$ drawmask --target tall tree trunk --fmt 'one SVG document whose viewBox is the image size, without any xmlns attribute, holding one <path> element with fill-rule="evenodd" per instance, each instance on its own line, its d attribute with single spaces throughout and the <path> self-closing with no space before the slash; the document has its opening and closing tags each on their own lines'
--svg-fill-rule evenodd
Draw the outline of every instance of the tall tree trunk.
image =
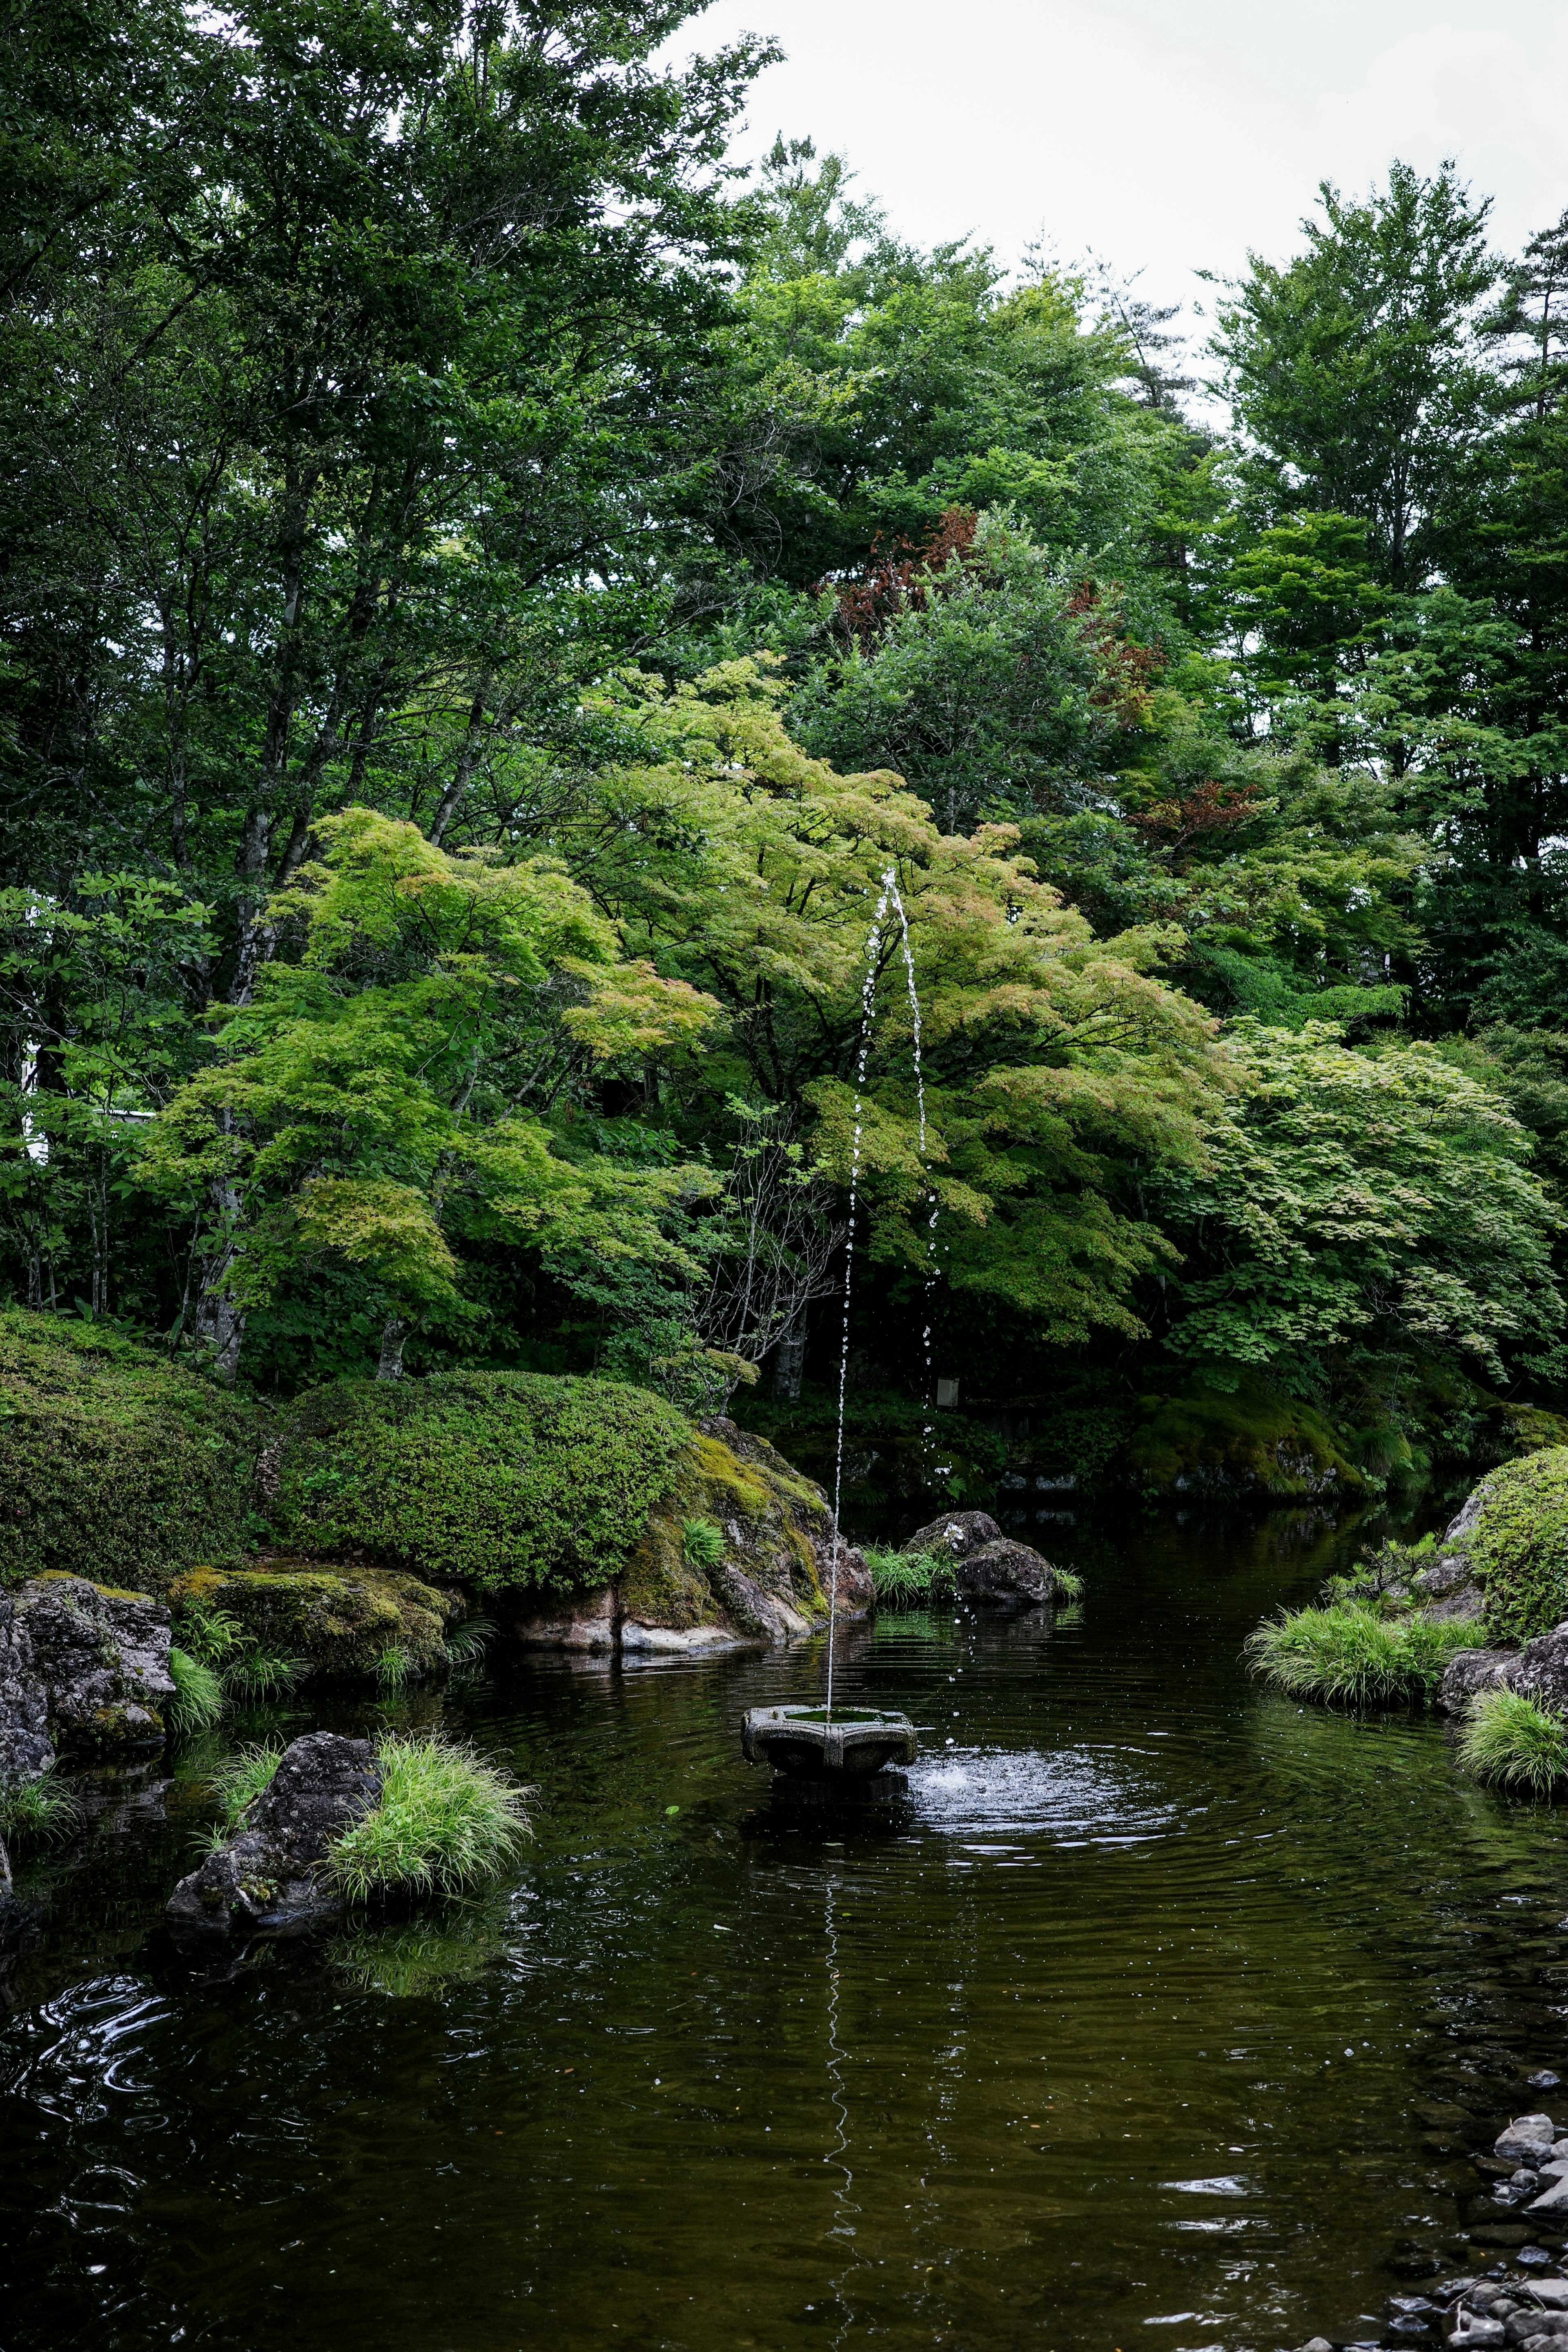
<svg viewBox="0 0 1568 2352">
<path fill-rule="evenodd" d="M 402 1379 L 404 1351 L 410 1327 L 407 1319 L 395 1316 L 389 1318 L 384 1327 L 376 1378 L 379 1382 L 395 1382 Z"/>
<path fill-rule="evenodd" d="M 773 1386 L 775 1398 L 785 1402 L 798 1402 L 801 1393 L 805 1348 L 805 1332 L 803 1325 L 788 1332 L 779 1343 L 775 1353 Z"/>
</svg>

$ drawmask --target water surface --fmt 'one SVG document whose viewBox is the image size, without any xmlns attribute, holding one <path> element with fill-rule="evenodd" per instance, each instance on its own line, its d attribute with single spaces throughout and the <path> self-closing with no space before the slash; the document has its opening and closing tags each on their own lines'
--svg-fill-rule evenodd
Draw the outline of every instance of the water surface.
<svg viewBox="0 0 1568 2352">
<path fill-rule="evenodd" d="M 1267 1607 L 1310 1592 L 1352 1541 L 1279 1516 L 1260 1528 L 1167 1528 L 1110 1543 L 1053 1526 L 1047 1548 L 1081 1556 L 1089 1596 L 1053 1625 L 902 1613 L 843 1639 L 842 1702 L 904 1707 L 926 1728 L 907 1809 L 884 1822 L 825 1819 L 779 1808 L 738 1752 L 744 1707 L 818 1695 L 820 1643 L 777 1657 L 613 1667 L 542 1659 L 442 1700 L 273 1718 L 283 1730 L 441 1719 L 539 1787 L 536 1841 L 511 1886 L 441 1916 L 252 1954 L 202 1979 L 184 1971 L 154 1934 L 163 1898 L 210 1815 L 199 1753 L 97 1788 L 95 1828 L 32 1881 L 47 1903 L 37 1948 L 8 1965 L 0 2045 L 0 2341 L 8 2352 L 191 2346 L 244 2352 L 508 2352 L 524 2346 L 727 2347 L 1245 2347 L 1373 2336 L 1399 2259 L 1465 2264 L 1464 2226 L 1488 2218 L 1460 2145 L 1538 2097 L 1522 2078 L 1568 2053 L 1568 1879 L 1556 1812 L 1489 1798 L 1458 1776 L 1441 1725 L 1408 1717 L 1360 1724 L 1268 1697 L 1240 1670 L 1239 1642 Z"/>
</svg>

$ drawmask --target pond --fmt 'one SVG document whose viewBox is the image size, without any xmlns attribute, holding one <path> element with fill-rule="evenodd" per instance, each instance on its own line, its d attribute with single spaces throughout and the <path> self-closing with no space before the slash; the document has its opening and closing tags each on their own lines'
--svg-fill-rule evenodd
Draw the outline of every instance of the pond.
<svg viewBox="0 0 1568 2352">
<path fill-rule="evenodd" d="M 1375 2337 L 1399 2269 L 1478 2260 L 1458 2232 L 1493 2220 L 1462 2147 L 1542 2097 L 1524 2078 L 1568 2055 L 1568 1861 L 1552 1809 L 1504 1803 L 1463 1780 L 1436 1719 L 1347 1720 L 1268 1697 L 1237 1662 L 1245 1633 L 1276 1601 L 1308 1597 L 1358 1539 L 1300 1514 L 1254 1525 L 1160 1525 L 1113 1541 L 1056 1522 L 1037 1539 L 1088 1573 L 1087 1599 L 1054 1624 L 898 1613 L 844 1637 L 844 1704 L 904 1709 L 925 1729 L 900 1814 L 851 1819 L 779 1808 L 738 1748 L 746 1707 L 818 1697 L 821 1644 L 773 1656 L 638 1665 L 518 1661 L 447 1699 L 270 1717 L 283 1730 L 440 1718 L 538 1787 L 536 1838 L 514 1885 L 480 1902 L 191 1975 L 155 1934 L 162 1902 L 210 1815 L 200 1752 L 97 1788 L 92 1828 L 31 1878 L 47 1903 L 36 1947 L 7 1964 L 0 2052 L 5 2352 L 187 2346 L 249 2352 L 511 2352 L 520 2346 L 748 2347 L 1235 2347 Z"/>
</svg>

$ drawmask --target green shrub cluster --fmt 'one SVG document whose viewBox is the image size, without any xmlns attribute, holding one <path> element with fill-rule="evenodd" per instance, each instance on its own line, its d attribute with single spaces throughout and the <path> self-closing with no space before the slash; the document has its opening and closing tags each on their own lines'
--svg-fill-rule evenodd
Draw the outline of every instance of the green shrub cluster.
<svg viewBox="0 0 1568 2352">
<path fill-rule="evenodd" d="M 1554 1446 L 1521 1457 L 1490 1473 L 1479 1489 L 1482 1506 L 1477 1524 L 1464 1541 L 1470 1562 L 1484 1590 L 1487 1629 L 1492 1641 L 1529 1642 L 1568 1618 L 1568 1446 Z"/>
<path fill-rule="evenodd" d="M 1525 1696 L 1510 1690 L 1494 1689 L 1479 1692 L 1470 1703 L 1459 1747 L 1461 1763 L 1479 1779 L 1517 1793 L 1544 1797 L 1568 1780 L 1568 1723 Z"/>
<path fill-rule="evenodd" d="M 292 1549 L 317 1557 L 361 1556 L 395 1560 L 425 1577 L 456 1579 L 480 1590 L 605 1582 L 616 1574 L 637 1545 L 654 1506 L 671 1489 L 691 1426 L 676 1409 L 651 1392 L 605 1382 L 521 1373 L 465 1371 L 394 1384 L 350 1382 L 310 1393 L 296 1407 L 281 1454 L 273 1520 Z"/>
<path fill-rule="evenodd" d="M 1377 1609 L 1352 1600 L 1337 1600 L 1327 1605 L 1285 1612 L 1256 1628 L 1245 1645 L 1247 1660 L 1263 1679 L 1288 1695 L 1357 1706 L 1428 1699 L 1436 1690 L 1447 1662 L 1458 1650 L 1474 1645 L 1474 1627 L 1457 1622 L 1435 1622 L 1416 1613 L 1385 1618 Z"/>
<path fill-rule="evenodd" d="M 1310 1405 L 1252 1379 L 1227 1391 L 1195 1380 L 1179 1394 L 1141 1400 L 1142 1420 L 1128 1446 L 1128 1465 L 1135 1478 L 1148 1486 L 1164 1490 L 1179 1484 L 1237 1486 L 1282 1498 L 1332 1487 L 1350 1492 L 1363 1492 L 1368 1480 L 1349 1456 L 1339 1435 Z"/>
<path fill-rule="evenodd" d="M 0 1581 L 10 1582 L 52 1569 L 111 1587 L 163 1590 L 174 1574 L 200 1561 L 237 1561 L 251 1533 L 252 1475 L 263 1429 L 258 1409 L 102 1325 L 15 1307 L 0 1311 Z"/>
</svg>

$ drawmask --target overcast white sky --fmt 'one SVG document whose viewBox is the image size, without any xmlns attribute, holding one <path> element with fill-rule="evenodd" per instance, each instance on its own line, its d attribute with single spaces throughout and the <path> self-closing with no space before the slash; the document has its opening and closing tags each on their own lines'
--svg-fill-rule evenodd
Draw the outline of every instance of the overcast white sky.
<svg viewBox="0 0 1568 2352">
<path fill-rule="evenodd" d="M 1237 272 L 1249 247 L 1276 257 L 1289 250 L 1321 176 L 1360 192 L 1400 155 L 1423 169 L 1453 152 L 1474 184 L 1496 196 L 1496 241 L 1511 247 L 1568 206 L 1568 5 L 1521 0 L 717 0 L 671 47 L 705 49 L 743 29 L 773 33 L 789 54 L 758 83 L 743 152 L 765 149 L 777 130 L 845 151 L 859 174 L 859 191 L 883 199 L 894 230 L 925 245 L 968 231 L 1010 264 L 1041 235 L 1066 259 L 1091 248 L 1154 300 L 1207 300 L 1192 271 Z"/>
</svg>

